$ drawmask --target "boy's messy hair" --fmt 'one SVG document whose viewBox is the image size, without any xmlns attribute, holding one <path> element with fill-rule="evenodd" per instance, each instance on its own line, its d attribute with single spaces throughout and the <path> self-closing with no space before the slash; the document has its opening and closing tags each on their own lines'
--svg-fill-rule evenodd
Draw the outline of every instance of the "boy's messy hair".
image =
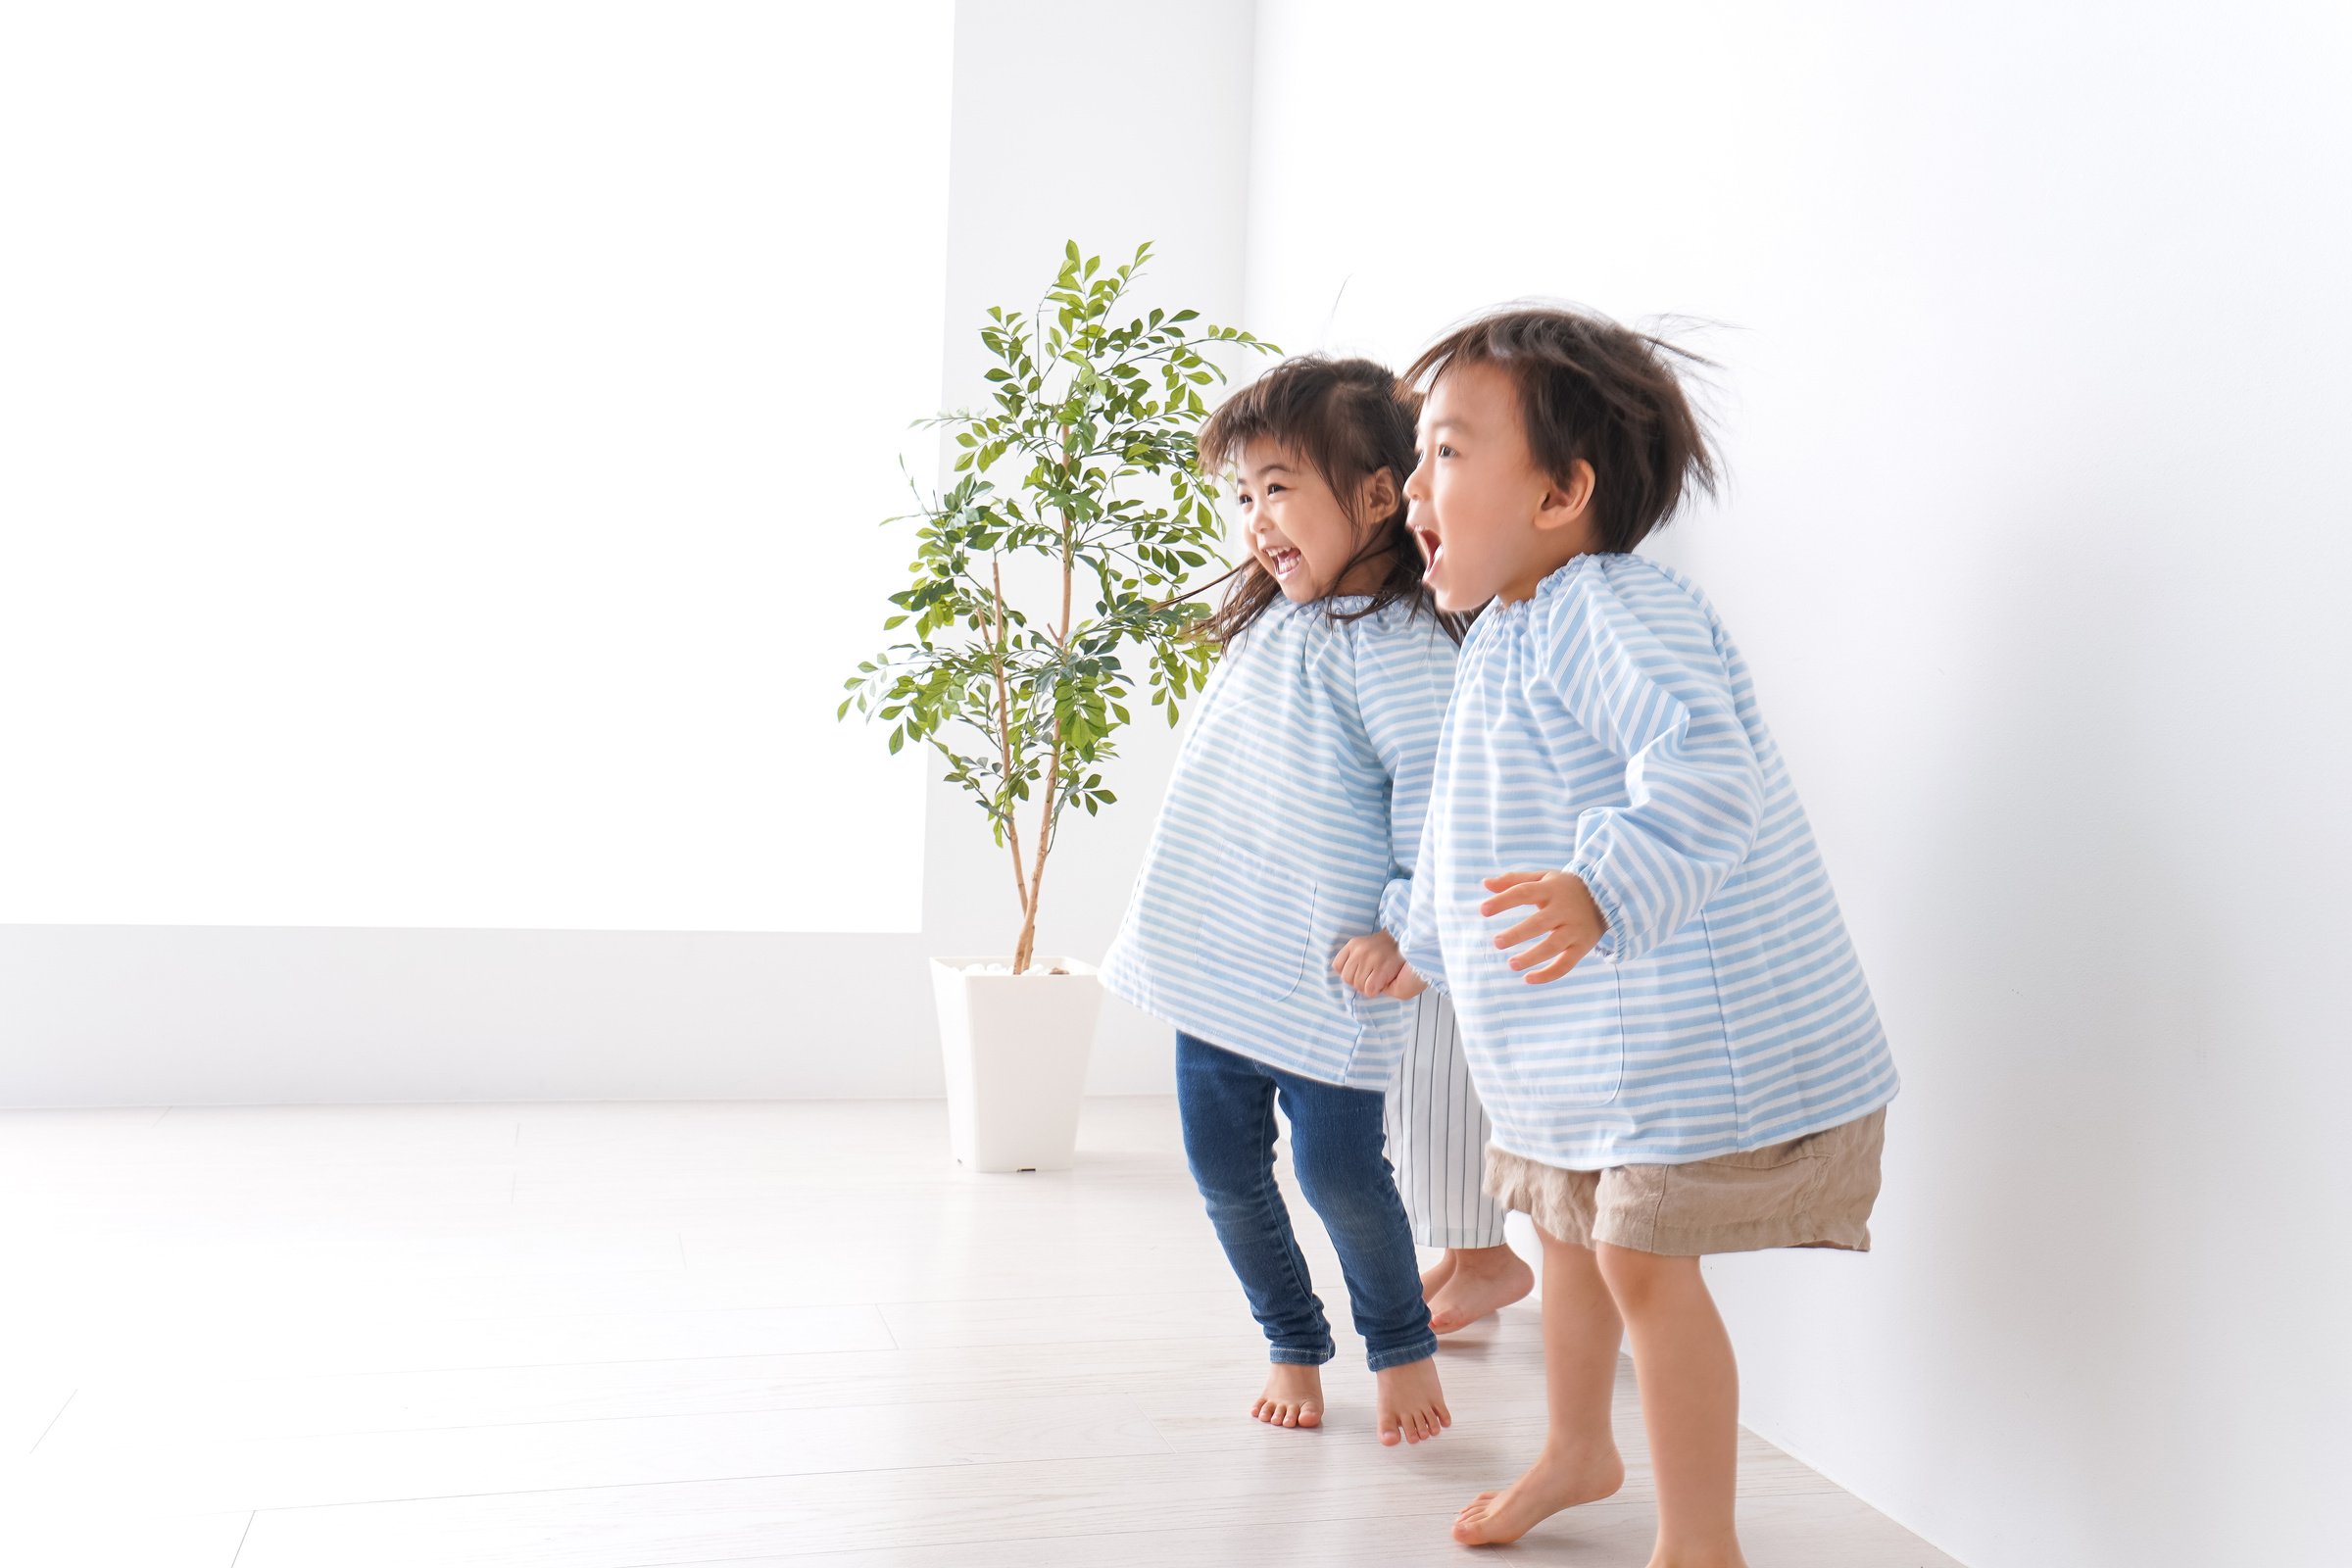
<svg viewBox="0 0 2352 1568">
<path fill-rule="evenodd" d="M 1402 489 L 1414 466 L 1416 403 L 1388 368 L 1367 359 L 1309 355 L 1284 360 L 1228 399 L 1204 423 L 1197 439 L 1199 466 L 1207 475 L 1235 466 L 1250 442 L 1267 440 L 1307 463 L 1348 508 L 1365 480 L 1386 467 L 1396 486 L 1396 505 L 1387 517 L 1354 519 L 1364 527 L 1363 543 L 1336 576 L 1342 582 L 1365 563 L 1385 559 L 1386 568 L 1367 605 L 1346 612 L 1326 606 L 1335 620 L 1360 619 L 1399 602 L 1432 614 L 1457 643 L 1467 620 L 1440 612 L 1425 584 L 1423 556 L 1407 525 Z M 1284 595 L 1278 581 L 1251 556 L 1238 572 L 1239 580 L 1216 612 L 1200 624 L 1200 635 L 1221 645 L 1234 641 Z"/>
<path fill-rule="evenodd" d="M 1711 363 L 1653 334 L 1627 328 L 1599 314 L 1567 306 L 1504 307 L 1459 326 L 1426 350 L 1405 373 L 1402 383 L 1413 396 L 1424 395 L 1448 368 L 1465 364 L 1492 364 L 1509 377 L 1516 390 L 1531 453 L 1542 471 L 1563 483 L 1578 460 L 1591 464 L 1594 476 L 1592 510 L 1599 549 L 1627 553 L 1672 517 L 1692 489 L 1717 494 L 1721 464 L 1704 424 L 1684 392 L 1683 368 L 1712 368 Z"/>
</svg>

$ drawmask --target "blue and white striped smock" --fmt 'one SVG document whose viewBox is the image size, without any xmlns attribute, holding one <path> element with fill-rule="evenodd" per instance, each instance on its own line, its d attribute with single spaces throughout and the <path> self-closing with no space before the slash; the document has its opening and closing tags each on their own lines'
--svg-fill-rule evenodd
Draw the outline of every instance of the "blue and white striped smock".
<svg viewBox="0 0 2352 1568">
<path fill-rule="evenodd" d="M 1420 873 L 1400 944 L 1419 972 L 1444 976 L 1458 1012 L 1474 1079 L 1500 1149 L 1566 1169 L 1689 1162 L 1782 1142 L 1859 1118 L 1893 1099 L 1898 1078 L 1805 815 L 1757 706 L 1747 668 L 1707 601 L 1683 576 L 1638 555 L 1589 555 L 1570 561 L 1524 602 L 1491 605 L 1468 634 L 1438 753 Z M 1482 918 L 1488 876 L 1562 867 L 1586 882 L 1609 924 L 1602 942 L 1562 980 L 1531 986 L 1493 939 L 1528 915 L 1525 906 Z"/>
<path fill-rule="evenodd" d="M 1404 922 L 1431 766 L 1458 650 L 1432 616 L 1396 604 L 1360 620 L 1333 621 L 1321 604 L 1275 604 L 1229 649 L 1198 705 L 1123 922 L 1101 969 L 1105 986 L 1139 1007 L 1208 1043 L 1301 1076 L 1352 1088 L 1384 1089 L 1413 1033 L 1414 1004 L 1357 997 L 1330 968 L 1347 940 Z M 1361 609 L 1368 600 L 1337 599 L 1341 611 Z"/>
</svg>

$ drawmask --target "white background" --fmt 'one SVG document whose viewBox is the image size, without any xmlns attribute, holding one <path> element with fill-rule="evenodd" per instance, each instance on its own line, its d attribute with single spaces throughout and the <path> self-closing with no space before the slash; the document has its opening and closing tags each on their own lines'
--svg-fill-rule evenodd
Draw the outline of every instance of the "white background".
<svg viewBox="0 0 2352 1568">
<path fill-rule="evenodd" d="M 2351 1468 L 2352 1167 L 2342 1156 L 2352 1070 L 2343 984 L 2352 864 L 2352 514 L 2342 471 L 2352 353 L 2352 15 L 2339 6 L 1469 4 L 1449 8 L 1275 0 L 1261 4 L 1249 285 L 1252 325 L 1279 338 L 1404 356 L 1465 310 L 1522 293 L 1572 295 L 1626 318 L 1672 312 L 1715 318 L 1732 496 L 1659 541 L 1723 609 L 1811 812 L 1902 1068 L 1873 1256 L 1752 1255 L 1713 1265 L 1742 1360 L 1745 1419 L 1976 1568 L 2177 1568 L 2346 1561 L 2337 1496 Z M 1361 114 L 1365 82 L 1410 106 L 1410 133 L 1358 160 L 1333 154 L 1333 127 Z M 1375 209 L 1401 219 L 1377 246 L 1357 226 Z"/>
<path fill-rule="evenodd" d="M 906 428 L 938 405 L 953 4 L 920 0 L 846 9 L 443 4 L 325 7 L 240 3 L 14 8 L 0 34 L 0 201 L 15 236 L 0 252 L 0 918 L 25 922 L 851 931 L 917 930 L 922 771 L 832 713 L 910 546 L 877 526 L 910 500 L 895 465 L 904 446 L 927 478 L 935 442 Z"/>
</svg>

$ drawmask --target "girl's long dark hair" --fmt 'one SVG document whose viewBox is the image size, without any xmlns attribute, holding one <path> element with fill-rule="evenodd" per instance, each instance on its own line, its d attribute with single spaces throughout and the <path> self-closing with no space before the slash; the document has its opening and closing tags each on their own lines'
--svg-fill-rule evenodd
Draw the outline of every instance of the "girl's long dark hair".
<svg viewBox="0 0 2352 1568">
<path fill-rule="evenodd" d="M 1441 612 L 1423 582 L 1424 563 L 1407 524 L 1403 487 L 1415 465 L 1415 403 L 1391 371 L 1370 360 L 1303 356 L 1283 361 L 1226 401 L 1205 422 L 1198 438 L 1200 467 L 1208 474 L 1233 466 L 1251 441 L 1269 441 L 1310 464 L 1360 528 L 1360 546 L 1332 580 L 1345 583 L 1365 564 L 1385 560 L 1386 567 L 1366 606 L 1343 612 L 1326 601 L 1326 612 L 1339 621 L 1361 619 L 1399 603 L 1431 615 L 1457 644 L 1468 626 L 1468 617 Z M 1239 579 L 1214 614 L 1200 623 L 1200 635 L 1224 646 L 1235 641 L 1284 595 L 1279 583 L 1252 555 L 1237 572 Z M 1353 518 L 1352 505 L 1364 482 L 1384 468 L 1392 474 L 1397 496 L 1392 514 L 1377 519 Z"/>
</svg>

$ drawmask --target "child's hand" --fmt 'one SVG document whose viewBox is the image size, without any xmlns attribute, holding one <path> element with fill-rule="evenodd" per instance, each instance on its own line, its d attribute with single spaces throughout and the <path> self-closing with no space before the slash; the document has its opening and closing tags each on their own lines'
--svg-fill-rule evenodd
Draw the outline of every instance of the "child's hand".
<svg viewBox="0 0 2352 1568">
<path fill-rule="evenodd" d="M 1333 968 L 1347 984 L 1366 997 L 1376 997 L 1388 994 L 1405 965 L 1395 940 L 1384 930 L 1354 938 L 1343 946 L 1333 963 Z"/>
<path fill-rule="evenodd" d="M 1481 905 L 1481 916 L 1493 916 L 1515 906 L 1532 906 L 1533 914 L 1494 939 L 1497 950 L 1508 950 L 1541 937 L 1536 946 L 1510 959 L 1511 969 L 1526 970 L 1544 965 L 1525 977 L 1531 985 L 1562 979 L 1606 932 L 1608 923 L 1582 880 L 1562 870 L 1536 872 L 1513 872 L 1487 879 L 1483 885 L 1497 896 Z"/>
<path fill-rule="evenodd" d="M 1408 963 L 1400 968 L 1396 977 L 1387 989 L 1386 995 L 1396 1000 L 1410 1001 L 1429 989 L 1428 984 Z"/>
</svg>

